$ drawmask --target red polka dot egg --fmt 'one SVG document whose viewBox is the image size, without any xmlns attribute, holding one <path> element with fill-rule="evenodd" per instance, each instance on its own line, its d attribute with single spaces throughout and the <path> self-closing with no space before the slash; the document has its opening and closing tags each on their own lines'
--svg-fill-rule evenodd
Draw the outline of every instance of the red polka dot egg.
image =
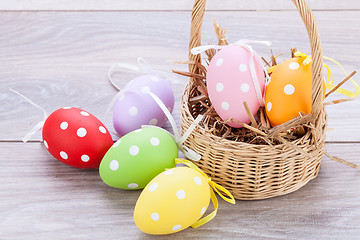
<svg viewBox="0 0 360 240">
<path fill-rule="evenodd" d="M 256 114 L 260 106 L 257 93 L 255 88 L 257 88 L 262 98 L 264 92 L 265 84 L 265 76 L 261 62 L 259 58 L 256 54 L 252 56 L 249 50 L 244 47 L 236 45 L 230 45 L 223 48 L 215 54 L 210 63 L 207 72 L 207 85 L 209 97 L 214 108 L 222 120 L 226 121 L 231 118 L 242 123 L 250 123 L 250 120 L 242 102 L 246 101 L 253 115 Z M 253 84 L 256 82 L 251 73 L 250 61 L 252 61 L 254 69 L 254 75 L 257 78 L 258 84 Z M 242 125 L 234 121 L 231 121 L 227 124 L 236 128 L 242 127 Z"/>
<path fill-rule="evenodd" d="M 43 127 L 42 134 L 44 144 L 50 154 L 60 161 L 70 166 L 78 168 L 98 168 L 101 161 L 107 150 L 112 146 L 113 142 L 110 134 L 102 122 L 88 112 L 78 108 L 70 107 L 64 107 L 53 112 L 46 120 Z"/>
<path fill-rule="evenodd" d="M 271 76 L 271 80 L 267 87 L 266 86 L 265 101 L 266 112 L 272 126 L 277 126 L 299 116 L 300 112 L 308 114 L 312 111 L 312 101 L 311 97 L 312 93 L 312 75 L 311 64 L 305 64 L 304 62 L 305 58 L 293 58 L 285 61 L 276 67 Z M 325 85 L 323 82 L 323 89 L 325 95 Z"/>
</svg>

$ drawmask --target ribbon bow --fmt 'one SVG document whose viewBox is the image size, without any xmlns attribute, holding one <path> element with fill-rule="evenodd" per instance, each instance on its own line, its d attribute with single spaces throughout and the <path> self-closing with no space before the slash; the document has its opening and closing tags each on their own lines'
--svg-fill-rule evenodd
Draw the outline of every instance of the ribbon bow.
<svg viewBox="0 0 360 240">
<path fill-rule="evenodd" d="M 211 200 L 214 206 L 214 211 L 191 225 L 192 228 L 197 228 L 210 221 L 216 216 L 218 208 L 218 201 L 214 192 L 214 191 L 223 199 L 228 202 L 232 204 L 235 204 L 235 200 L 231 193 L 226 189 L 220 185 L 212 181 L 210 177 L 209 177 L 199 168 L 193 163 L 187 160 L 177 158 L 175 161 L 176 164 L 180 163 L 185 165 L 197 171 L 198 172 L 207 179 L 207 181 L 210 187 L 210 194 Z M 225 195 L 221 194 L 224 193 Z"/>
<path fill-rule="evenodd" d="M 191 53 L 194 55 L 197 55 L 202 53 L 208 50 L 213 49 L 219 50 L 230 45 L 234 45 L 242 47 L 249 51 L 251 55 L 249 63 L 249 67 L 251 76 L 259 103 L 262 106 L 266 105 L 265 104 L 263 96 L 259 83 L 258 78 L 255 67 L 254 58 L 256 55 L 259 59 L 260 57 L 255 51 L 249 44 L 254 43 L 258 44 L 262 44 L 269 47 L 271 46 L 271 42 L 267 41 L 256 41 L 244 39 L 243 39 L 228 45 L 207 45 L 196 47 L 191 49 Z M 265 68 L 264 67 L 264 72 L 266 75 L 266 82 L 268 82 L 269 77 Z"/>
<path fill-rule="evenodd" d="M 350 80 L 353 84 L 355 88 L 355 92 L 352 92 L 346 89 L 342 88 L 339 88 L 335 91 L 337 92 L 348 97 L 353 98 L 354 98 L 360 95 L 360 87 L 351 77 Z M 324 63 L 324 66 L 327 70 L 327 75 L 328 81 L 325 87 L 329 90 L 331 90 L 337 86 L 333 84 L 333 76 L 332 72 L 330 68 L 327 64 Z M 303 63 L 307 65 L 311 62 L 312 58 L 306 54 L 299 51 L 298 51 L 294 53 L 294 56 L 299 57 L 304 57 L 305 59 Z M 323 58 L 334 63 L 335 64 L 340 67 L 340 69 L 344 72 L 347 77 L 349 75 L 339 62 L 331 58 L 324 56 Z"/>
</svg>

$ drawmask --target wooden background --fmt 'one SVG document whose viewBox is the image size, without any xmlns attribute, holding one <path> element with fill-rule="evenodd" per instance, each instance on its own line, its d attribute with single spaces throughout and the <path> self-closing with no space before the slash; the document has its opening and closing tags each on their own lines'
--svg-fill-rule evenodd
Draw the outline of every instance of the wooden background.
<svg viewBox="0 0 360 240">
<path fill-rule="evenodd" d="M 185 66 L 171 64 L 168 60 L 187 60 L 192 0 L 175 1 L 157 0 L 120 1 L 60 0 L 56 1 L 44 0 L 1 0 L 0 5 L 0 163 L 1 174 L 0 195 L 0 239 L 218 239 L 360 239 L 360 171 L 331 161 L 325 157 L 319 176 L 297 192 L 285 196 L 259 201 L 238 201 L 236 205 L 231 205 L 221 200 L 218 215 L 213 221 L 197 229 L 188 229 L 174 235 L 158 237 L 146 235 L 136 228 L 132 218 L 133 208 L 141 191 L 124 191 L 108 187 L 99 178 L 97 170 L 80 170 L 69 167 L 52 158 L 40 142 L 41 134 L 36 134 L 29 143 L 23 144 L 20 139 L 42 118 L 42 113 L 8 90 L 12 88 L 21 92 L 46 109 L 49 113 L 63 106 L 82 107 L 104 121 L 105 109 L 117 91 L 107 82 L 107 72 L 111 64 L 118 62 L 135 63 L 138 56 L 142 56 L 150 62 L 155 69 L 169 72 L 171 68 L 186 70 Z M 211 19 L 215 17 L 228 31 L 229 42 L 240 39 L 271 40 L 275 54 L 285 52 L 284 58 L 289 56 L 289 49 L 294 46 L 305 52 L 309 52 L 306 31 L 291 1 L 279 0 L 238 1 L 232 0 L 221 1 L 209 0 L 203 28 L 203 43 L 216 43 L 216 38 L 212 29 Z M 360 13 L 360 2 L 356 0 L 308 0 L 317 19 L 323 43 L 324 54 L 341 62 L 347 71 L 360 70 Z M 331 154 L 359 164 L 360 136 L 360 99 L 351 102 L 328 107 L 329 121 L 326 149 Z M 174 116 L 179 124 L 179 100 L 187 79 L 179 76 L 173 86 L 177 101 Z M 124 72 L 113 75 L 116 81 L 122 87 L 137 74 Z M 337 67 L 333 66 L 335 80 L 340 81 L 345 77 Z M 269 54 L 266 48 L 258 47 L 258 52 L 265 57 Z M 105 121 L 108 128 L 112 129 L 111 122 Z M 342 98 L 335 94 L 332 99 Z"/>
</svg>

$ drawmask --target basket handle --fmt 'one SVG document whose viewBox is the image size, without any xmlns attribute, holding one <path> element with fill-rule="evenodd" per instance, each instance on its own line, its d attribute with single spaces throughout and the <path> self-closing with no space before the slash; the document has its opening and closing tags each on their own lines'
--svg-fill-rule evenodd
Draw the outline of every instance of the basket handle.
<svg viewBox="0 0 360 240">
<path fill-rule="evenodd" d="M 306 27 L 309 37 L 311 47 L 312 59 L 312 79 L 313 77 L 312 86 L 312 114 L 317 118 L 323 108 L 322 104 L 323 98 L 322 82 L 324 77 L 323 72 L 323 59 L 320 36 L 318 30 L 313 13 L 308 5 L 305 0 L 292 0 L 299 12 Z M 206 0 L 195 0 L 192 12 L 191 28 L 190 37 L 189 50 L 189 60 L 201 63 L 201 55 L 191 55 L 190 50 L 193 48 L 201 45 L 201 29 L 204 15 L 205 11 Z M 192 73 L 199 73 L 199 70 L 197 66 L 193 64 L 189 64 L 189 71 Z"/>
</svg>

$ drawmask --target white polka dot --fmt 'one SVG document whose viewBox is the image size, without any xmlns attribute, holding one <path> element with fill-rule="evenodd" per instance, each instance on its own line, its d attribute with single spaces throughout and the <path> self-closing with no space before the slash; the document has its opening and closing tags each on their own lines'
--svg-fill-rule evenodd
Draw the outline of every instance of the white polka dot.
<svg viewBox="0 0 360 240">
<path fill-rule="evenodd" d="M 130 183 L 129 185 L 128 183 L 128 188 L 133 189 L 138 188 L 138 184 L 134 183 Z"/>
<path fill-rule="evenodd" d="M 299 63 L 295 62 L 293 62 L 289 64 L 289 68 L 293 70 L 295 70 L 299 68 L 300 67 Z"/>
<path fill-rule="evenodd" d="M 139 147 L 135 145 L 134 145 L 130 147 L 129 150 L 129 154 L 133 156 L 134 156 L 138 155 L 139 151 Z"/>
<path fill-rule="evenodd" d="M 184 199 L 186 195 L 184 190 L 178 190 L 176 194 L 178 199 Z"/>
<path fill-rule="evenodd" d="M 180 229 L 181 227 L 181 225 L 176 225 L 171 229 L 174 231 L 176 231 Z"/>
<path fill-rule="evenodd" d="M 224 89 L 224 84 L 222 83 L 217 83 L 216 86 L 216 91 L 218 92 L 222 92 Z"/>
<path fill-rule="evenodd" d="M 242 63 L 239 67 L 239 69 L 242 73 L 243 72 L 247 71 L 247 65 L 243 64 Z"/>
<path fill-rule="evenodd" d="M 194 182 L 198 185 L 202 185 L 202 180 L 198 177 L 194 177 Z"/>
<path fill-rule="evenodd" d="M 157 213 L 152 213 L 151 215 L 151 219 L 155 221 L 158 221 L 159 219 L 159 214 Z"/>
<path fill-rule="evenodd" d="M 154 137 L 153 136 L 150 140 L 151 145 L 156 146 L 158 146 L 160 142 L 160 140 L 158 138 Z"/>
<path fill-rule="evenodd" d="M 46 148 L 48 149 L 49 147 L 47 141 L 44 140 L 43 142 Z"/>
<path fill-rule="evenodd" d="M 158 77 L 154 76 L 153 77 L 152 75 L 151 80 L 158 82 L 160 79 Z"/>
<path fill-rule="evenodd" d="M 151 125 L 157 126 L 156 125 L 158 122 L 158 120 L 154 118 L 155 119 L 151 119 L 149 122 L 150 126 Z"/>
<path fill-rule="evenodd" d="M 201 213 L 202 216 L 205 212 L 206 210 L 206 207 L 203 207 L 200 213 Z"/>
<path fill-rule="evenodd" d="M 216 61 L 216 66 L 221 66 L 223 64 L 224 60 L 221 58 Z"/>
<path fill-rule="evenodd" d="M 154 183 L 150 185 L 148 190 L 151 192 L 155 191 L 158 187 L 158 183 Z"/>
<path fill-rule="evenodd" d="M 62 151 L 61 150 L 60 155 L 61 157 L 66 160 L 67 158 L 68 160 L 68 156 L 66 152 Z"/>
<path fill-rule="evenodd" d="M 99 126 L 99 130 L 100 132 L 105 134 L 107 132 L 105 127 L 101 126 Z"/>
<path fill-rule="evenodd" d="M 221 109 L 228 110 L 230 106 L 228 102 L 222 102 L 221 107 L 223 108 Z"/>
<path fill-rule="evenodd" d="M 128 111 L 130 116 L 136 116 L 138 112 L 138 111 L 137 107 L 133 106 L 134 107 L 130 107 Z"/>
<path fill-rule="evenodd" d="M 80 114 L 84 116 L 90 116 L 90 114 L 84 111 L 81 111 Z"/>
<path fill-rule="evenodd" d="M 133 132 L 138 133 L 142 131 L 144 129 L 138 129 Z"/>
<path fill-rule="evenodd" d="M 119 168 L 119 162 L 117 160 L 113 160 L 109 163 L 111 164 L 109 165 L 111 170 L 115 171 L 116 170 Z"/>
<path fill-rule="evenodd" d="M 285 94 L 290 95 L 292 95 L 295 91 L 295 87 L 293 85 L 289 84 L 285 86 L 284 89 Z"/>
<path fill-rule="evenodd" d="M 141 92 L 145 94 L 149 94 L 148 93 L 150 90 L 150 88 L 146 86 L 145 86 L 141 88 Z"/>
<path fill-rule="evenodd" d="M 271 111 L 272 107 L 272 103 L 270 102 L 268 102 L 267 105 L 267 111 Z"/>
<path fill-rule="evenodd" d="M 244 82 L 241 86 L 241 90 L 243 93 L 247 93 L 248 92 L 250 88 L 249 84 L 245 83 Z"/>
<path fill-rule="evenodd" d="M 165 170 L 164 175 L 170 175 L 174 173 L 174 171 L 170 169 L 166 171 Z"/>
<path fill-rule="evenodd" d="M 66 130 L 68 126 L 68 123 L 67 122 L 63 122 L 60 124 L 60 128 L 63 130 Z"/>
<path fill-rule="evenodd" d="M 125 94 L 121 94 L 118 99 L 117 101 L 121 101 L 125 98 Z"/>
<path fill-rule="evenodd" d="M 80 137 L 84 137 L 87 133 L 87 132 L 85 128 L 79 128 L 77 131 L 77 135 Z"/>
<path fill-rule="evenodd" d="M 71 109 L 71 107 L 63 107 L 63 109 L 68 110 L 66 109 Z"/>
<path fill-rule="evenodd" d="M 114 148 L 118 147 L 121 142 L 121 139 L 120 139 L 113 144 L 113 148 Z"/>
<path fill-rule="evenodd" d="M 84 155 L 81 156 L 81 160 L 84 162 L 88 162 L 90 159 L 90 157 L 89 156 L 84 154 Z"/>
</svg>

